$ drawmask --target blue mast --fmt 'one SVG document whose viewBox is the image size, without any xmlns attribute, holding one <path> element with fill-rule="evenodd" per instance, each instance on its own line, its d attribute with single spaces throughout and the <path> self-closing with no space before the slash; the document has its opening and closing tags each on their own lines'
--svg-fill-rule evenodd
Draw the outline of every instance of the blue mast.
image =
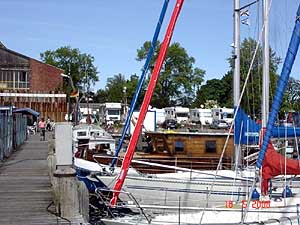
<svg viewBox="0 0 300 225">
<path fill-rule="evenodd" d="M 291 39 L 283 66 L 280 78 L 278 82 L 277 88 L 272 105 L 272 107 L 267 125 L 266 130 L 263 141 L 258 158 L 256 166 L 260 169 L 262 166 L 267 149 L 272 133 L 272 129 L 274 125 L 277 115 L 279 111 L 282 100 L 289 78 L 290 74 L 298 49 L 300 41 L 300 5 L 299 5 L 297 13 L 295 25 Z"/>
<path fill-rule="evenodd" d="M 120 151 L 127 131 L 129 127 L 131 118 L 136 105 L 137 99 L 141 91 L 143 83 L 146 77 L 146 74 L 148 70 L 151 59 L 153 55 L 159 34 L 163 20 L 168 6 L 169 0 L 165 0 L 155 31 L 147 57 L 144 65 L 142 70 L 142 74 L 140 78 L 132 100 L 131 103 L 130 107 L 122 133 L 120 140 L 110 167 L 113 168 L 117 160 L 118 155 Z"/>
</svg>

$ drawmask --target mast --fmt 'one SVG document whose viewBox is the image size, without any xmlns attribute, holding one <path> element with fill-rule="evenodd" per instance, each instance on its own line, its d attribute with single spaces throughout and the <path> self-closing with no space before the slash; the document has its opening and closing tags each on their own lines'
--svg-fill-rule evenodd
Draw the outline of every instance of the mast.
<svg viewBox="0 0 300 225">
<path fill-rule="evenodd" d="M 233 94 L 234 106 L 235 110 L 239 110 L 238 109 L 240 94 L 240 0 L 234 0 L 234 69 L 233 88 L 234 86 Z M 240 154 L 241 150 L 241 147 L 238 140 L 240 132 L 240 128 L 239 126 L 235 126 L 234 132 L 235 140 L 235 152 L 234 157 L 235 163 L 234 162 L 235 171 L 241 163 L 241 158 Z M 237 124 L 236 122 L 238 119 L 236 116 L 236 119 L 234 123 Z"/>
<path fill-rule="evenodd" d="M 134 130 L 131 138 L 122 164 L 120 173 L 114 186 L 113 196 L 110 202 L 111 206 L 115 206 L 119 195 L 126 177 L 129 167 L 133 157 L 134 152 L 141 130 L 143 121 L 145 117 L 157 82 L 167 51 L 168 47 L 170 43 L 175 25 L 181 9 L 183 4 L 184 0 L 177 0 L 163 41 L 161 47 L 156 63 L 153 70 L 143 102 L 141 106 L 140 113 Z"/>
<path fill-rule="evenodd" d="M 269 80 L 270 82 L 269 73 L 269 60 L 270 62 L 269 55 L 269 0 L 264 0 L 263 3 L 263 16 L 264 20 L 263 45 L 263 84 L 262 109 L 262 129 L 264 133 L 264 131 L 266 127 L 268 118 L 269 110 Z"/>
<path fill-rule="evenodd" d="M 133 97 L 126 120 L 118 146 L 115 152 L 115 154 L 110 167 L 113 168 L 116 162 L 117 162 L 117 158 L 122 146 L 127 131 L 129 127 L 131 118 L 136 105 L 137 100 L 142 88 L 149 66 L 152 57 L 154 52 L 157 41 L 160 31 L 163 20 L 168 6 L 169 0 L 165 0 L 155 31 L 147 57 L 144 65 L 142 70 L 142 74 L 140 78 Z"/>
</svg>

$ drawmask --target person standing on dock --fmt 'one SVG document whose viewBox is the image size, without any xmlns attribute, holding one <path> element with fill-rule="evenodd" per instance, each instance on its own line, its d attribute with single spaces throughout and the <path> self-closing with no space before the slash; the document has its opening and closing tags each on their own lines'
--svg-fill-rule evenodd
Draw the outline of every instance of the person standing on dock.
<svg viewBox="0 0 300 225">
<path fill-rule="evenodd" d="M 46 123 L 44 119 L 45 118 L 41 118 L 41 120 L 40 120 L 38 125 L 41 133 L 41 142 L 42 140 L 45 141 L 45 135 Z"/>
</svg>

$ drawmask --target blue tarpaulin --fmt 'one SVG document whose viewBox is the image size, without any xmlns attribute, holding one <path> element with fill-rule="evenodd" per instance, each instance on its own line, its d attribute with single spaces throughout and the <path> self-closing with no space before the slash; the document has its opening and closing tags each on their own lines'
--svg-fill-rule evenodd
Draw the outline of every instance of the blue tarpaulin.
<svg viewBox="0 0 300 225">
<path fill-rule="evenodd" d="M 39 117 L 40 113 L 30 108 L 17 108 L 19 109 L 15 109 L 14 108 L 13 113 L 20 113 L 28 115 L 32 115 L 36 117 Z"/>
<path fill-rule="evenodd" d="M 239 110 L 236 117 L 234 130 L 235 132 L 235 144 L 259 144 L 259 137 L 261 129 L 261 124 L 257 123 L 253 120 L 245 113 L 243 109 L 239 108 Z M 273 126 L 270 133 L 271 133 L 271 137 L 276 138 L 291 137 L 300 136 L 300 127 L 275 126 Z"/>
</svg>

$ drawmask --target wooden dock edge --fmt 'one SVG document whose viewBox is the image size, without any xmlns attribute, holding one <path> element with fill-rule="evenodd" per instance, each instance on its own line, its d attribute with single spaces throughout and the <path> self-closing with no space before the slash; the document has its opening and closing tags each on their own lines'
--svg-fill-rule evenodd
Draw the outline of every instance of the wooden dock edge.
<svg viewBox="0 0 300 225">
<path fill-rule="evenodd" d="M 52 188 L 52 192 L 53 200 L 56 210 L 59 216 L 65 218 L 69 220 L 75 224 L 88 224 L 89 218 L 89 193 L 85 185 L 77 179 L 76 174 L 74 169 L 70 167 L 61 168 L 57 168 L 56 164 L 55 147 L 55 139 L 51 138 L 48 143 L 48 155 L 47 159 L 49 171 L 49 175 Z"/>
</svg>

